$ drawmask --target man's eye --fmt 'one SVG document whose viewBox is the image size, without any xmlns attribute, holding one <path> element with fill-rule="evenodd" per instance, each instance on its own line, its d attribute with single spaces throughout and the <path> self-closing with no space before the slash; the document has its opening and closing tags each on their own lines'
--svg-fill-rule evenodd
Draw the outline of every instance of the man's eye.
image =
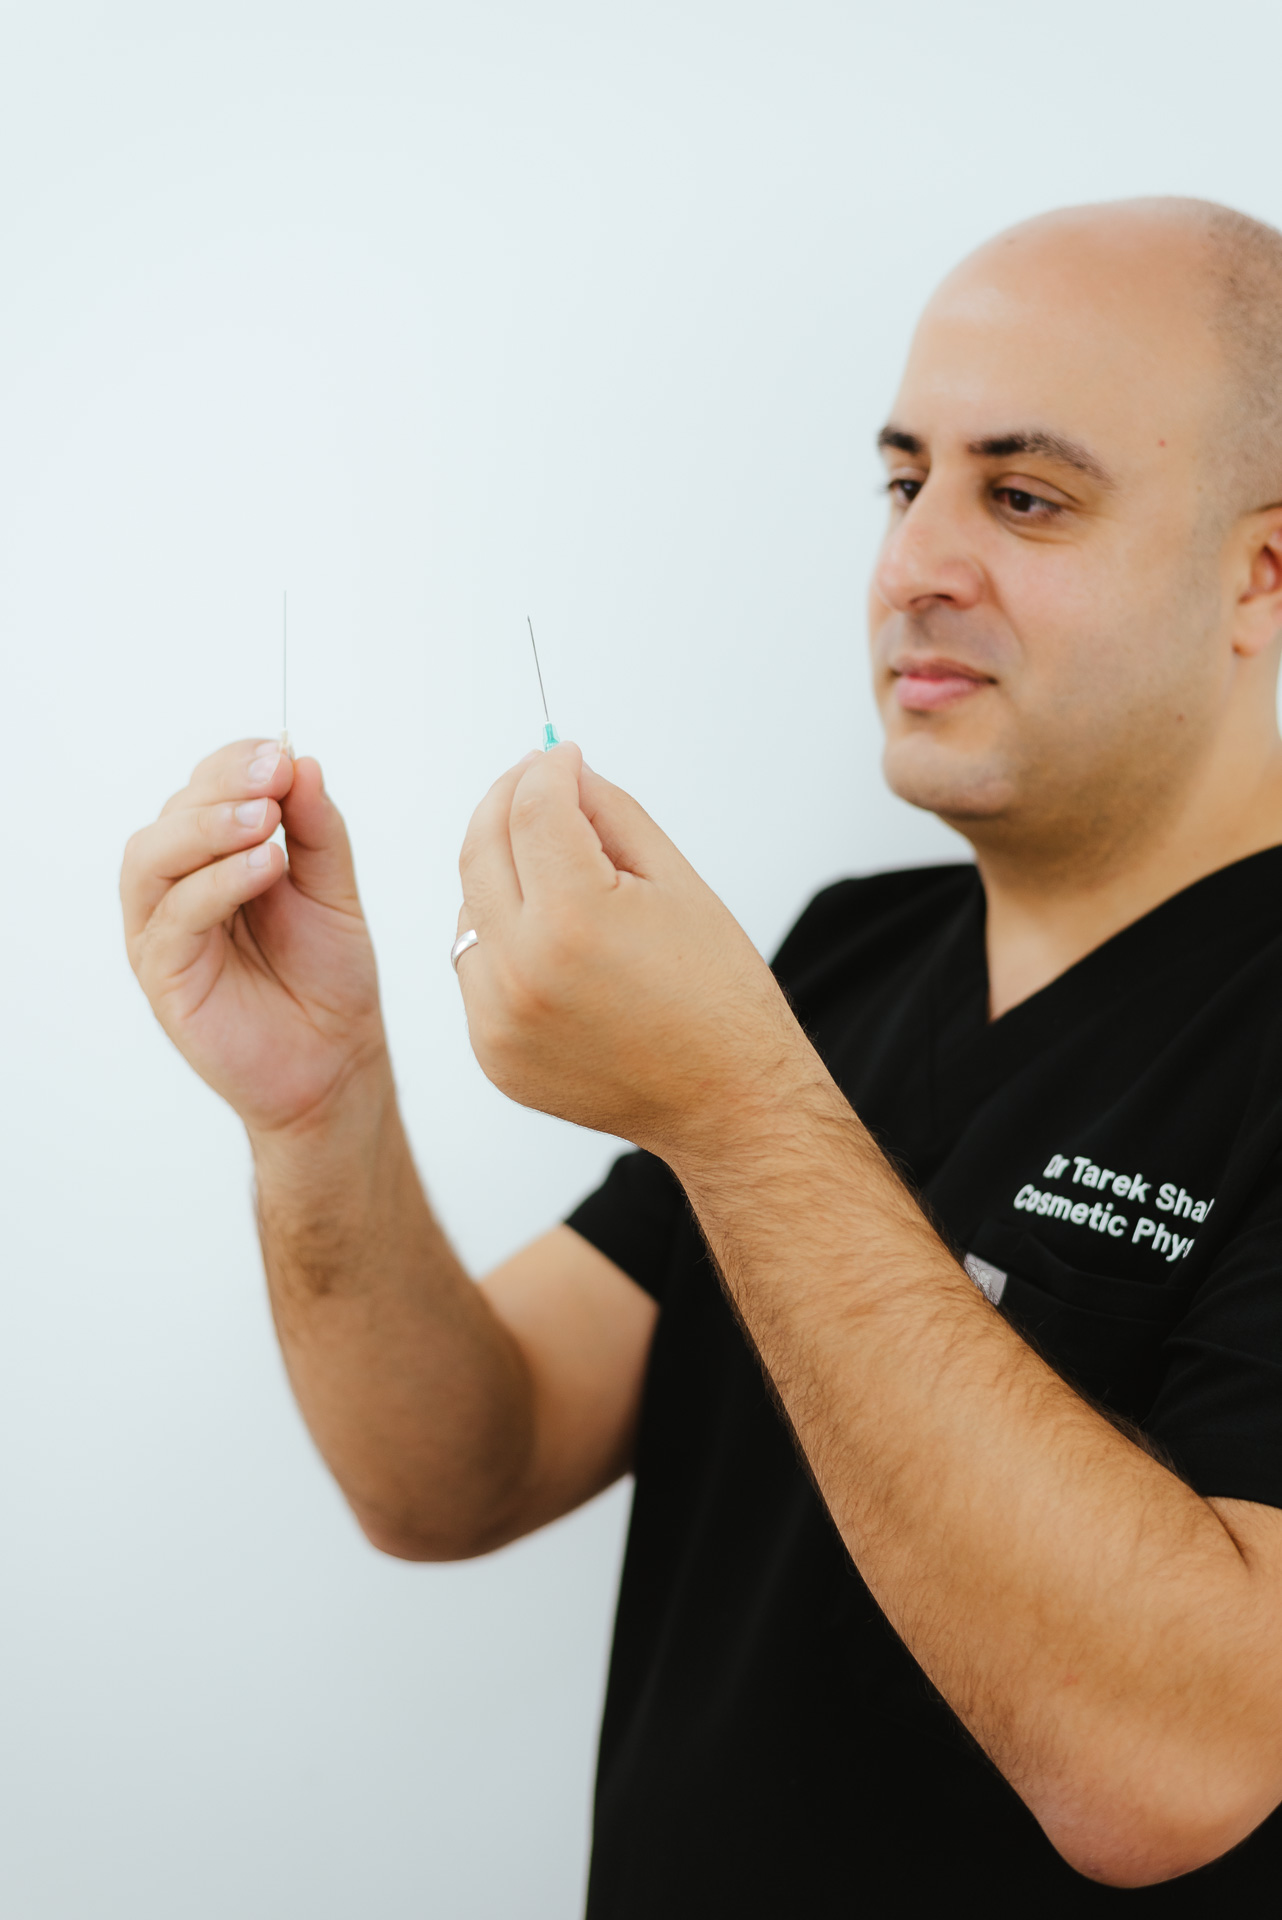
<svg viewBox="0 0 1282 1920">
<path fill-rule="evenodd" d="M 924 483 L 920 480 L 908 478 L 892 478 L 886 485 L 886 492 L 892 500 L 901 505 L 907 506 L 916 498 Z"/>
<path fill-rule="evenodd" d="M 1055 517 L 1061 510 L 1058 505 L 1019 488 L 1000 488 L 995 490 L 995 497 L 1003 502 L 1012 513 L 1020 517 Z"/>
</svg>

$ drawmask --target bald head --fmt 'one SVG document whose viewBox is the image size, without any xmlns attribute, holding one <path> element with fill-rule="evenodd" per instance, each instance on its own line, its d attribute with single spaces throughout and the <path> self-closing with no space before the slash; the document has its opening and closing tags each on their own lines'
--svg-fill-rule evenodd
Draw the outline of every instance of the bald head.
<svg viewBox="0 0 1282 1920">
<path fill-rule="evenodd" d="M 964 262 L 950 281 L 990 268 L 1003 253 L 1016 254 L 1042 270 L 1057 256 L 1066 277 L 1078 277 L 1082 292 L 1109 280 L 1119 306 L 1131 302 L 1134 329 L 1159 349 L 1159 333 L 1187 358 L 1190 379 L 1209 372 L 1215 383 L 1208 407 L 1204 451 L 1210 483 L 1208 505 L 1217 523 L 1282 501 L 1282 231 L 1231 208 L 1199 199 L 1170 196 L 1061 209 L 1009 229 Z M 1206 365 L 1193 333 L 1201 332 L 1213 358 Z"/>
<path fill-rule="evenodd" d="M 1229 492 L 1229 511 L 1248 512 L 1282 501 L 1282 232 L 1225 206 L 1195 201 L 1181 202 L 1191 223 L 1201 223 L 1205 235 L 1211 322 L 1230 374 L 1228 437 L 1223 476 Z"/>
</svg>

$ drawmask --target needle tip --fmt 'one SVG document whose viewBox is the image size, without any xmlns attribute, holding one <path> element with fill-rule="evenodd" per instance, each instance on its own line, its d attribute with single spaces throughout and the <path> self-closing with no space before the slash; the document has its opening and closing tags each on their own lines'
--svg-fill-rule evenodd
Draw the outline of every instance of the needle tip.
<svg viewBox="0 0 1282 1920">
<path fill-rule="evenodd" d="M 550 720 L 537 652 L 537 647 L 534 636 L 531 617 L 527 614 L 527 619 L 538 679 L 541 698 L 545 714 L 545 721 L 550 727 Z"/>
</svg>

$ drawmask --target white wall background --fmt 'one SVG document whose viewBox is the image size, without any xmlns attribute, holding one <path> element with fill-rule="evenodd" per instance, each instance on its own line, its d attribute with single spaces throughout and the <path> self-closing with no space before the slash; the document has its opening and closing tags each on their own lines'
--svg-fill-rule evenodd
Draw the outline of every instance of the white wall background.
<svg viewBox="0 0 1282 1920">
<path fill-rule="evenodd" d="M 653 810 L 767 948 L 813 888 L 838 872 L 958 853 L 950 835 L 884 796 L 862 663 L 861 594 L 880 516 L 870 441 L 891 396 L 912 316 L 939 273 L 990 230 L 1053 203 L 1150 191 L 1200 192 L 1282 220 L 1275 86 L 1282 22 L 1275 0 L 1080 0 L 1072 10 L 941 0 L 895 9 L 838 0 L 224 0 L 187 4 L 0 4 L 0 630 L 3 634 L 3 1097 L 0 1106 L 0 1912 L 4 1920 L 572 1919 L 581 1901 L 593 1752 L 625 1492 L 479 1565 L 418 1569 L 378 1559 L 348 1520 L 293 1411 L 268 1329 L 239 1128 L 162 1040 L 126 969 L 113 896 L 121 844 L 215 743 L 276 727 L 280 590 L 291 593 L 291 730 L 322 761 L 353 827 L 411 1133 L 434 1196 L 468 1259 L 483 1267 L 544 1227 L 598 1176 L 609 1144 L 507 1106 L 471 1063 L 449 966 L 461 828 L 484 785 L 539 736 L 524 617 L 534 613 L 555 720 Z"/>
</svg>

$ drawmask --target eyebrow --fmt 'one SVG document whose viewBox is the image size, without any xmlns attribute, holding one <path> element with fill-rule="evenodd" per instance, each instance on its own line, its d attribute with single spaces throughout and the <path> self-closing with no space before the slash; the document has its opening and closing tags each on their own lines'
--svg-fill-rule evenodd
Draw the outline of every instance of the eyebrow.
<svg viewBox="0 0 1282 1920">
<path fill-rule="evenodd" d="M 1041 429 L 988 437 L 968 443 L 967 450 L 972 455 L 985 458 L 1005 458 L 1019 454 L 1040 455 L 1080 471 L 1104 487 L 1111 487 L 1114 483 L 1106 468 L 1085 448 L 1072 439 Z M 919 457 L 925 450 L 925 443 L 918 436 L 889 425 L 878 434 L 877 445 L 880 450 L 896 450 Z"/>
</svg>

